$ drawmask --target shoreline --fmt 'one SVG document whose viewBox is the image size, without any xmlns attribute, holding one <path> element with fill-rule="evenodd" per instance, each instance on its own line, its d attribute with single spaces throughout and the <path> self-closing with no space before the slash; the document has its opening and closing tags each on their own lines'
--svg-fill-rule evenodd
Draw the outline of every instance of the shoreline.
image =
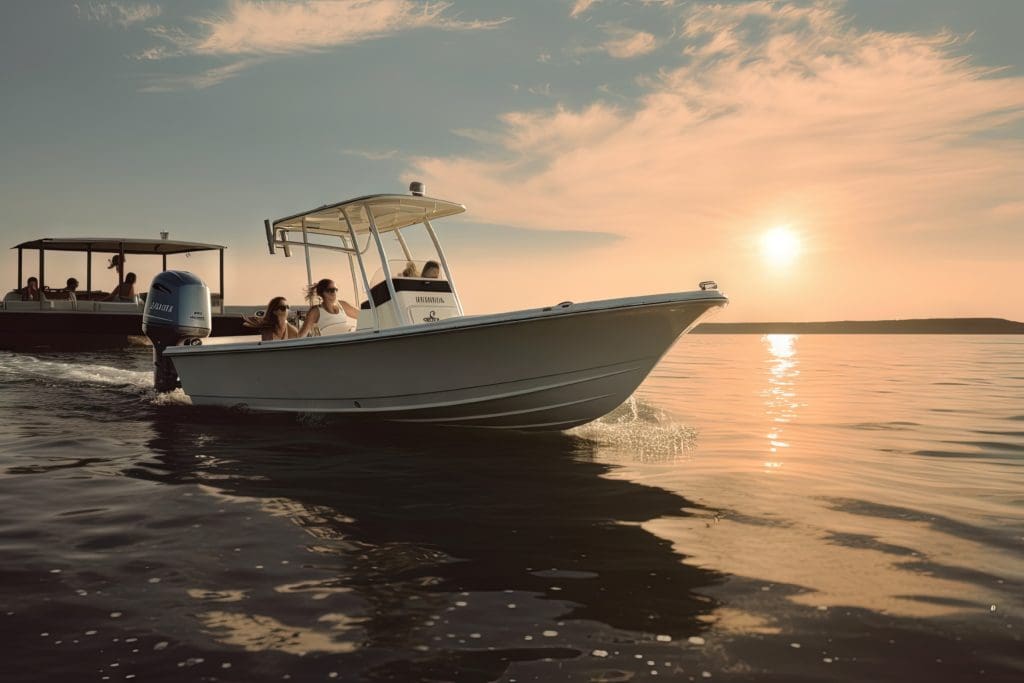
<svg viewBox="0 0 1024 683">
<path fill-rule="evenodd" d="M 1024 334 L 1024 323 L 998 318 L 930 318 L 920 319 L 853 321 L 703 323 L 692 330 L 690 334 L 966 334 L 991 335 Z"/>
</svg>

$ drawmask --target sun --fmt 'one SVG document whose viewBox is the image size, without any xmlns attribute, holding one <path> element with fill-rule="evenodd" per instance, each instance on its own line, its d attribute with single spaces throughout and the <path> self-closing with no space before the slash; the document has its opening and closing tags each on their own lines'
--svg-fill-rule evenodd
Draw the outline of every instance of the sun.
<svg viewBox="0 0 1024 683">
<path fill-rule="evenodd" d="M 790 226 L 777 226 L 764 233 L 761 239 L 762 253 L 766 261 L 773 266 L 786 266 L 792 264 L 799 255 L 801 248 L 800 239 Z"/>
</svg>

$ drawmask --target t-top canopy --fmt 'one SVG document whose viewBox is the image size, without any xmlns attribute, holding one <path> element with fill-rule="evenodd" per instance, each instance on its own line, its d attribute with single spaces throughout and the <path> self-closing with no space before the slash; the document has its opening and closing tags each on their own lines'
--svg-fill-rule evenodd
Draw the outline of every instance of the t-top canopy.
<svg viewBox="0 0 1024 683">
<path fill-rule="evenodd" d="M 379 194 L 366 196 L 324 206 L 274 221 L 273 229 L 302 230 L 304 218 L 307 232 L 313 234 L 336 235 L 349 235 L 349 229 L 345 219 L 346 214 L 356 234 L 365 234 L 371 229 L 367 211 L 371 211 L 378 232 L 391 231 L 428 220 L 454 215 L 466 211 L 463 205 L 443 200 L 421 196 L 407 195 Z"/>
<path fill-rule="evenodd" d="M 29 249 L 51 251 L 112 253 L 164 255 L 216 250 L 222 251 L 226 248 L 220 245 L 159 239 L 111 238 L 83 238 L 44 238 L 18 244 L 12 249 Z"/>
</svg>

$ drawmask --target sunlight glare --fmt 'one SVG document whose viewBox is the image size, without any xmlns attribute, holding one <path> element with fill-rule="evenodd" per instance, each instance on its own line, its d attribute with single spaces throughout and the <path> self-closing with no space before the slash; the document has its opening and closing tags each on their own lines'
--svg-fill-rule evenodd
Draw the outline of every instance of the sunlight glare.
<svg viewBox="0 0 1024 683">
<path fill-rule="evenodd" d="M 789 226 L 778 226 L 767 231 L 762 237 L 762 253 L 767 262 L 773 265 L 783 266 L 791 264 L 800 253 L 800 239 Z"/>
</svg>

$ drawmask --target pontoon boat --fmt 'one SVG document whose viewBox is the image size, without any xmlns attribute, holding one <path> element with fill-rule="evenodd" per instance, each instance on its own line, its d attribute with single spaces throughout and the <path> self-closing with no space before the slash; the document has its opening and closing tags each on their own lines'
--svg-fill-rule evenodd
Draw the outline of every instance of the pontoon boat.
<svg viewBox="0 0 1024 683">
<path fill-rule="evenodd" d="M 125 255 L 160 257 L 162 270 L 167 270 L 168 257 L 211 251 L 218 251 L 220 271 L 220 291 L 212 295 L 212 332 L 215 336 L 244 334 L 241 313 L 254 313 L 255 307 L 241 307 L 230 311 L 223 306 L 223 246 L 165 239 L 109 238 L 75 238 L 39 238 L 16 245 L 18 252 L 18 286 L 5 295 L 0 307 L 0 349 L 88 349 L 125 347 L 133 337 L 145 342 L 141 335 L 144 294 L 131 300 L 111 300 L 110 292 L 94 288 L 93 255 L 114 256 L 117 262 L 125 263 Z M 47 283 L 54 280 L 64 285 L 67 278 L 47 278 L 46 255 L 53 252 L 85 253 L 85 289 L 69 292 L 64 287 L 50 287 Z M 30 298 L 23 289 L 25 269 L 24 255 L 26 251 L 38 251 L 38 277 L 39 293 Z M 116 277 L 117 287 L 123 282 L 123 268 L 107 276 Z M 73 273 L 81 278 L 82 270 Z"/>
</svg>

